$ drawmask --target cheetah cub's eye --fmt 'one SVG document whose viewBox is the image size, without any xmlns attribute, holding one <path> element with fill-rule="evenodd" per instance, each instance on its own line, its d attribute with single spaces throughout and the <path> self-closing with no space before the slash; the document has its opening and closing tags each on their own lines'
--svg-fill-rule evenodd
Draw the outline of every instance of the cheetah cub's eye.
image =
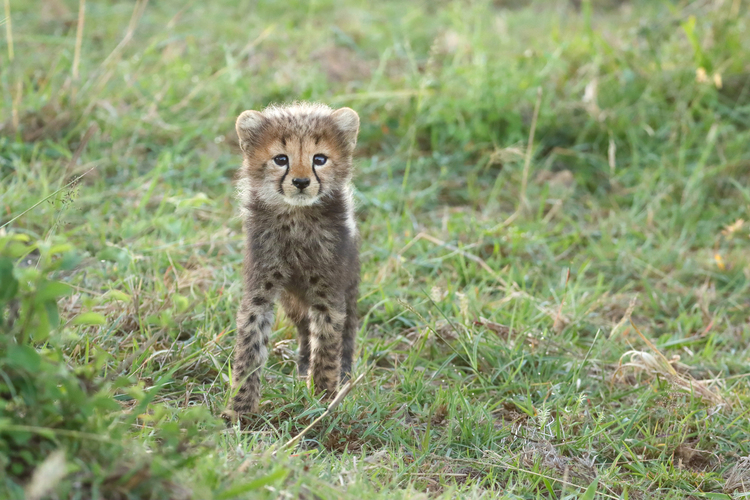
<svg viewBox="0 0 750 500">
<path fill-rule="evenodd" d="M 273 158 L 273 159 L 276 165 L 284 167 L 287 166 L 289 161 L 287 156 L 285 155 L 278 155 Z"/>
<path fill-rule="evenodd" d="M 325 164 L 326 163 L 328 158 L 325 155 L 321 154 L 315 154 L 313 158 L 313 164 L 317 166 L 321 166 Z"/>
</svg>

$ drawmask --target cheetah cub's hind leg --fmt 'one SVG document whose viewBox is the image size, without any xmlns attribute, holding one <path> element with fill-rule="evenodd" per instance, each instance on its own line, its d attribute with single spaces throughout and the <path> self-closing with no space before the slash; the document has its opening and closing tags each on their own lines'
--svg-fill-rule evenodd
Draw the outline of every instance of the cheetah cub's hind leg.
<svg viewBox="0 0 750 500">
<path fill-rule="evenodd" d="M 327 399 L 335 396 L 339 382 L 342 365 L 342 339 L 346 316 L 345 302 L 343 294 L 337 294 L 333 300 L 323 300 L 319 297 L 310 310 L 310 343 L 311 351 L 310 370 L 311 378 L 316 393 L 324 392 Z"/>
<path fill-rule="evenodd" d="M 347 289 L 345 298 L 346 306 L 346 317 L 342 334 L 341 367 L 341 378 L 340 383 L 344 383 L 348 381 L 351 374 L 355 343 L 358 326 L 357 308 L 358 288 L 358 282 L 356 281 Z M 356 276 L 359 275 L 358 265 L 356 271 Z"/>
<path fill-rule="evenodd" d="M 297 367 L 298 367 L 298 377 L 307 379 L 310 362 L 311 353 L 310 346 L 310 333 L 309 306 L 293 294 L 289 292 L 286 292 L 281 295 L 281 304 L 286 314 L 295 325 L 297 330 L 299 347 Z"/>
</svg>

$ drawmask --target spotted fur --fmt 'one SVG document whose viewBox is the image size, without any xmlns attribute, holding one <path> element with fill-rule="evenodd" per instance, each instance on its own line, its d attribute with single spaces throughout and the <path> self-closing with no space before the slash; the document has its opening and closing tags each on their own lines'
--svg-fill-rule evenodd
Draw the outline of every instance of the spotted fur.
<svg viewBox="0 0 750 500">
<path fill-rule="evenodd" d="M 238 117 L 236 127 L 243 155 L 239 194 L 246 236 L 244 268 L 244 293 L 237 317 L 237 337 L 233 373 L 233 415 L 258 412 L 262 368 L 267 358 L 267 344 L 273 321 L 273 308 L 277 298 L 297 328 L 299 339 L 298 374 L 308 377 L 316 391 L 330 397 L 335 394 L 341 377 L 346 377 L 351 370 L 357 325 L 357 300 L 360 268 L 358 250 L 359 237 L 355 221 L 352 194 L 352 158 L 359 126 L 358 115 L 348 107 L 335 110 L 320 104 L 297 103 L 289 106 L 269 107 L 262 111 L 245 111 Z M 315 155 L 325 155 L 325 165 L 314 165 Z M 278 165 L 276 158 L 286 157 L 287 165 Z M 302 179 L 311 181 L 304 189 Z"/>
</svg>

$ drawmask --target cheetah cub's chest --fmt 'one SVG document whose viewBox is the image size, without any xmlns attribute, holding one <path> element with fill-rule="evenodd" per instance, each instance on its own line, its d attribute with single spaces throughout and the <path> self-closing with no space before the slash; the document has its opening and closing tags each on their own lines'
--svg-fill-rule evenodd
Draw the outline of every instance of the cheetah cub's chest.
<svg viewBox="0 0 750 500">
<path fill-rule="evenodd" d="M 293 274 L 305 274 L 316 268 L 334 265 L 334 260 L 346 257 L 346 246 L 356 242 L 357 235 L 349 232 L 345 224 L 337 217 L 331 221 L 314 214 L 279 214 L 274 217 L 274 223 L 271 230 L 260 223 L 249 231 L 249 239 L 253 250 L 256 254 L 275 255 L 267 260 L 268 265 L 272 265 L 276 262 Z"/>
</svg>

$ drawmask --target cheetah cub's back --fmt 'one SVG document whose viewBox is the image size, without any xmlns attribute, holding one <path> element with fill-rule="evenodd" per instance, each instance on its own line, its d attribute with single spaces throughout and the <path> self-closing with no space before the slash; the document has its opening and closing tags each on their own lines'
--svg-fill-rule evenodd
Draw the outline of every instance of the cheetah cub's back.
<svg viewBox="0 0 750 500">
<path fill-rule="evenodd" d="M 334 110 L 322 104 L 295 103 L 287 106 L 273 106 L 261 111 L 245 111 L 237 118 L 236 127 L 243 158 L 240 180 L 240 198 L 246 241 L 244 268 L 244 293 L 237 316 L 237 335 L 232 384 L 234 395 L 231 416 L 259 411 L 261 370 L 267 358 L 267 344 L 273 320 L 273 304 L 279 298 L 286 313 L 296 325 L 299 338 L 298 374 L 309 377 L 316 391 L 334 396 L 341 377 L 347 377 L 351 369 L 357 325 L 356 308 L 360 269 L 358 250 L 358 233 L 354 217 L 352 193 L 352 156 L 359 128 L 359 116 L 350 108 Z"/>
</svg>

